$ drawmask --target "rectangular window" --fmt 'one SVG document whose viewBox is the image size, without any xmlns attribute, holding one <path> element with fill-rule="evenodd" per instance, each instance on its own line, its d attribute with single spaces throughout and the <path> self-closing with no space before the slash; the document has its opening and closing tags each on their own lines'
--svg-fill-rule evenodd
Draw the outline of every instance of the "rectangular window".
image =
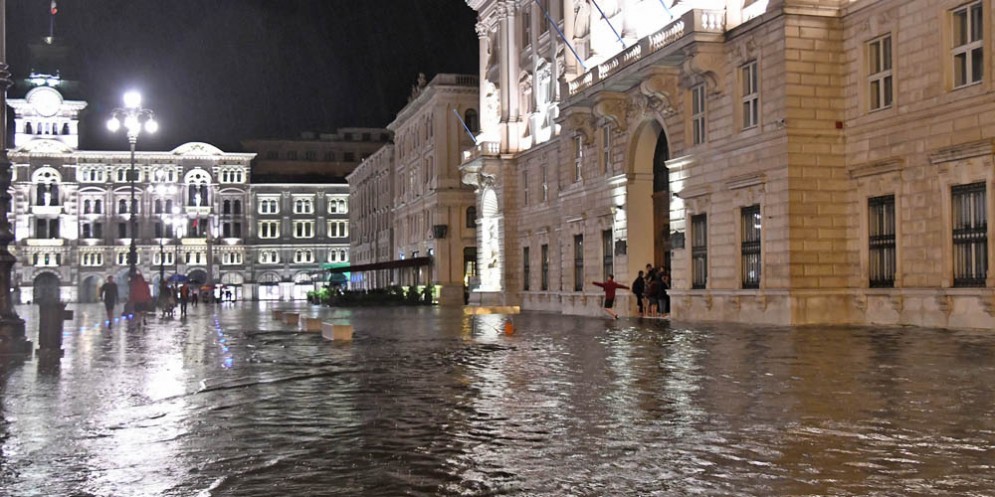
<svg viewBox="0 0 995 497">
<path fill-rule="evenodd" d="M 983 36 L 984 28 L 982 2 L 978 0 L 952 11 L 952 22 L 953 48 L 952 48 L 954 87 L 960 87 L 980 82 L 983 77 L 984 66 L 983 59 Z"/>
<path fill-rule="evenodd" d="M 691 89 L 691 101 L 692 141 L 692 145 L 703 144 L 706 140 L 706 126 L 705 103 L 705 84 L 699 84 Z"/>
<path fill-rule="evenodd" d="M 530 291 L 530 247 L 523 247 L 523 291 Z"/>
<path fill-rule="evenodd" d="M 759 124 L 759 96 L 758 63 L 754 60 L 741 67 L 742 101 L 742 109 L 743 129 L 747 129 L 755 127 Z"/>
<path fill-rule="evenodd" d="M 611 142 L 612 128 L 610 124 L 607 124 L 602 127 L 602 172 L 606 173 L 611 170 L 611 148 L 612 144 Z"/>
<path fill-rule="evenodd" d="M 583 150 L 584 143 L 583 142 L 583 135 L 576 135 L 573 142 L 574 146 L 574 181 L 580 181 L 582 178 Z"/>
<path fill-rule="evenodd" d="M 869 286 L 873 288 L 889 288 L 894 286 L 894 282 L 896 270 L 896 237 L 895 214 L 895 199 L 894 195 L 868 198 L 868 222 Z"/>
<path fill-rule="evenodd" d="M 279 237 L 279 221 L 259 221 L 259 238 L 266 239 L 274 239 Z"/>
<path fill-rule="evenodd" d="M 313 238 L 314 234 L 314 221 L 294 221 L 294 238 Z"/>
<path fill-rule="evenodd" d="M 259 214 L 279 214 L 279 204 L 277 199 L 273 198 L 260 198 L 259 201 Z"/>
<path fill-rule="evenodd" d="M 614 257 L 613 246 L 613 236 L 611 230 L 603 230 L 602 235 L 603 272 L 603 280 L 607 280 L 609 275 L 614 275 L 613 262 Z"/>
<path fill-rule="evenodd" d="M 529 192 L 528 178 L 528 174 L 527 170 L 523 170 L 521 174 L 521 189 L 523 193 L 523 205 L 527 207 L 530 203 Z"/>
<path fill-rule="evenodd" d="M 313 199 L 309 198 L 296 198 L 294 201 L 294 214 L 312 214 L 314 211 Z"/>
<path fill-rule="evenodd" d="M 583 235 L 574 235 L 574 291 L 579 292 L 583 290 L 584 266 L 583 247 Z"/>
<path fill-rule="evenodd" d="M 748 289 L 755 289 L 760 287 L 761 267 L 761 233 L 762 221 L 759 204 L 741 209 L 741 255 L 742 277 L 742 287 Z"/>
<path fill-rule="evenodd" d="M 541 170 L 542 174 L 542 180 L 541 184 L 542 190 L 541 189 L 542 200 L 544 203 L 548 201 L 548 183 L 547 166 L 543 165 Z"/>
<path fill-rule="evenodd" d="M 541 247 L 541 272 L 540 291 L 549 291 L 549 248 L 548 244 L 543 244 Z"/>
<path fill-rule="evenodd" d="M 988 261 L 987 256 L 987 216 L 985 183 L 980 182 L 974 184 L 954 186 L 952 190 L 953 242 L 954 287 L 983 287 L 986 283 Z"/>
<path fill-rule="evenodd" d="M 118 238 L 125 239 L 123 238 L 128 238 L 127 231 L 127 223 L 125 222 L 119 222 L 118 225 Z"/>
<path fill-rule="evenodd" d="M 691 216 L 691 241 L 692 263 L 692 289 L 702 289 L 706 288 L 707 282 L 707 269 L 708 265 L 707 256 L 707 214 L 699 214 Z"/>
<path fill-rule="evenodd" d="M 892 53 L 891 34 L 875 39 L 868 43 L 867 51 L 868 55 L 868 84 L 869 110 L 876 110 L 891 107 L 893 98 Z"/>
</svg>

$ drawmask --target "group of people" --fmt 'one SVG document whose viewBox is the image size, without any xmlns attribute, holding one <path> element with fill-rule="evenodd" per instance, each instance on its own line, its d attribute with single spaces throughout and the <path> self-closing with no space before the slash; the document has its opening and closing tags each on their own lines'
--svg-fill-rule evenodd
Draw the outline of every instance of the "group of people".
<svg viewBox="0 0 995 497">
<path fill-rule="evenodd" d="M 593 284 L 602 288 L 605 293 L 604 297 L 603 310 L 614 319 L 618 319 L 618 314 L 613 310 L 617 289 L 631 289 L 636 298 L 638 312 L 640 316 L 650 316 L 669 317 L 670 311 L 670 299 L 668 293 L 671 281 L 669 273 L 662 267 L 656 268 L 647 263 L 645 271 L 640 271 L 630 287 L 614 282 L 614 275 L 610 274 L 605 282 L 593 282 Z"/>
<path fill-rule="evenodd" d="M 145 314 L 153 310 L 157 306 L 163 314 L 163 317 L 172 316 L 178 303 L 182 317 L 186 315 L 188 303 L 196 307 L 199 301 L 198 292 L 193 290 L 185 283 L 178 287 L 174 285 L 168 285 L 165 281 L 161 283 L 158 302 L 154 303 L 148 284 L 140 272 L 136 272 L 129 281 L 127 298 L 123 314 L 127 316 L 131 316 L 141 323 L 145 323 Z M 118 286 L 113 276 L 107 276 L 106 282 L 100 287 L 99 296 L 105 307 L 108 324 L 113 323 L 114 315 L 114 310 L 121 297 Z"/>
<path fill-rule="evenodd" d="M 647 264 L 645 271 L 640 271 L 632 285 L 632 290 L 636 298 L 639 316 L 650 316 L 669 317 L 670 311 L 670 298 L 668 292 L 670 290 L 671 282 L 670 274 L 662 267 L 657 267 Z"/>
</svg>

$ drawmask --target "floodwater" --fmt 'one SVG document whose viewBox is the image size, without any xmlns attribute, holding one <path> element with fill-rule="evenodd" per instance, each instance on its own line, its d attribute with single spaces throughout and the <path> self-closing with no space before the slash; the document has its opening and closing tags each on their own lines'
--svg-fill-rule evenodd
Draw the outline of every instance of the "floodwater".
<svg viewBox="0 0 995 497">
<path fill-rule="evenodd" d="M 506 335 L 502 316 L 464 317 L 461 313 L 424 308 L 338 310 L 298 307 L 355 325 L 353 343 L 331 343 L 270 319 L 269 304 L 240 303 L 233 306 L 196 308 L 186 320 L 153 320 L 142 330 L 100 327 L 100 307 L 79 305 L 65 332 L 65 355 L 59 368 L 44 367 L 37 359 L 4 368 L 0 393 L 0 495 L 21 496 L 497 496 L 991 496 L 995 488 L 995 334 L 916 329 L 841 328 L 770 328 L 686 325 L 655 320 L 618 320 L 533 313 L 513 316 L 514 334 Z M 26 306 L 19 311 L 36 334 L 37 310 Z"/>
</svg>

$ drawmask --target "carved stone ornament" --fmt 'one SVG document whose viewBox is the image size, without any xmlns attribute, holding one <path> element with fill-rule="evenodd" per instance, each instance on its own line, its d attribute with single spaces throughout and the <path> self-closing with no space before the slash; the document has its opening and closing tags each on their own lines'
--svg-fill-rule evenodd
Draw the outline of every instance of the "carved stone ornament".
<svg viewBox="0 0 995 497">
<path fill-rule="evenodd" d="M 627 118 L 628 104 L 626 96 L 622 93 L 610 92 L 601 92 L 596 95 L 596 100 L 593 108 L 593 112 L 596 117 L 604 119 L 608 121 L 621 132 L 627 130 Z"/>
<path fill-rule="evenodd" d="M 709 94 L 716 95 L 721 93 L 722 86 L 720 77 L 723 60 L 723 55 L 719 52 L 702 51 L 698 45 L 690 45 L 684 49 L 684 58 L 681 64 L 680 86 L 684 88 L 690 88 L 698 84 L 705 84 Z"/>
<path fill-rule="evenodd" d="M 594 138 L 594 117 L 591 109 L 580 107 L 571 107 L 564 110 L 561 116 L 562 125 L 572 134 L 581 134 L 586 142 L 593 142 Z"/>
<path fill-rule="evenodd" d="M 678 85 L 677 76 L 671 72 L 657 71 L 642 80 L 639 87 L 641 94 L 647 98 L 647 102 L 648 107 L 664 116 L 669 116 L 677 112 L 670 97 L 678 91 Z"/>
</svg>

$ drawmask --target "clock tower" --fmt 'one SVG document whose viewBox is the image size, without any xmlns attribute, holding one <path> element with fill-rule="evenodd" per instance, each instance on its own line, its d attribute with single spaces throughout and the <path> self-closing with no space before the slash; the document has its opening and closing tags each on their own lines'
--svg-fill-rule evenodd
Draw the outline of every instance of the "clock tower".
<svg viewBox="0 0 995 497">
<path fill-rule="evenodd" d="M 34 86 L 23 99 L 9 99 L 8 104 L 14 111 L 15 133 L 13 147 L 19 148 L 36 139 L 46 139 L 58 141 L 75 150 L 79 147 L 79 114 L 88 104 L 83 101 L 65 100 L 58 88 L 62 80 L 57 76 L 33 74 L 28 79 Z"/>
</svg>

